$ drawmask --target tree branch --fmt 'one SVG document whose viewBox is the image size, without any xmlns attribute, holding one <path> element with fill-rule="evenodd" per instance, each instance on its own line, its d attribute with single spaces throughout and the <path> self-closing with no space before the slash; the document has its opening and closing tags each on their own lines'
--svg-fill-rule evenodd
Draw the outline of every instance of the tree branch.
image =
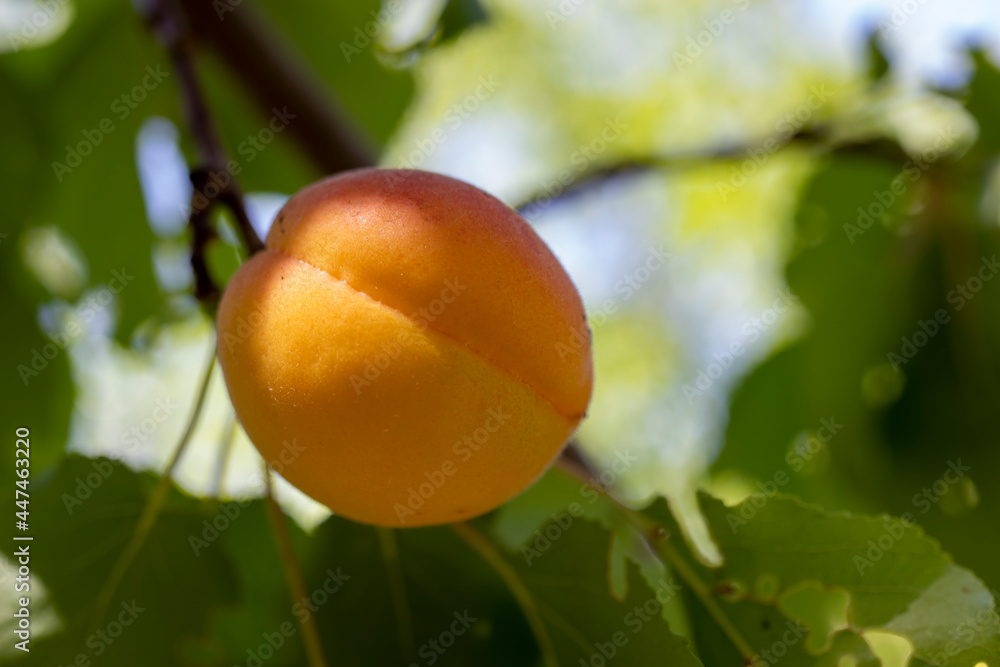
<svg viewBox="0 0 1000 667">
<path fill-rule="evenodd" d="M 194 193 L 190 205 L 188 224 L 192 234 L 191 266 L 194 274 L 195 286 L 195 296 L 201 303 L 215 305 L 220 295 L 220 290 L 211 276 L 208 266 L 206 252 L 208 244 L 218 236 L 211 224 L 210 218 L 211 208 L 199 206 L 199 195 L 208 179 L 207 172 L 203 169 L 192 169 L 189 174 Z"/>
<path fill-rule="evenodd" d="M 789 137 L 778 140 L 773 136 L 746 143 L 729 144 L 698 150 L 633 158 L 621 162 L 596 166 L 577 174 L 566 184 L 557 181 L 557 185 L 534 194 L 514 206 L 522 215 L 530 216 L 554 203 L 569 200 L 585 191 L 620 177 L 635 175 L 662 169 L 678 169 L 696 167 L 714 160 L 750 159 L 755 151 L 765 150 L 768 155 L 775 153 L 792 144 L 842 150 L 904 162 L 908 158 L 901 149 L 878 140 L 867 140 L 847 141 L 835 144 L 831 139 L 833 125 L 803 128 Z"/>
<path fill-rule="evenodd" d="M 228 158 L 210 114 L 196 75 L 192 54 L 192 43 L 185 18 L 174 0 L 136 0 L 137 9 L 149 25 L 167 51 L 178 79 L 184 116 L 195 142 L 202 165 L 190 173 L 194 191 L 189 221 L 195 236 L 192 263 L 196 278 L 196 291 L 199 297 L 217 295 L 218 288 L 212 284 L 204 259 L 204 246 L 214 235 L 208 220 L 210 209 L 219 201 L 224 202 L 232 212 L 250 253 L 263 249 L 263 244 L 250 222 L 239 188 L 231 174 L 214 185 L 215 195 L 208 196 L 210 181 L 216 181 L 216 175 L 225 172 Z"/>
<path fill-rule="evenodd" d="M 374 165 L 376 154 L 375 144 L 358 124 L 353 122 L 316 73 L 274 29 L 250 0 L 243 0 L 237 7 L 219 11 L 215 3 L 202 0 L 176 0 L 190 26 L 193 37 L 213 50 L 256 104 L 265 118 L 271 117 L 276 109 L 287 108 L 296 117 L 289 129 L 301 148 L 322 172 L 329 173 Z"/>
</svg>

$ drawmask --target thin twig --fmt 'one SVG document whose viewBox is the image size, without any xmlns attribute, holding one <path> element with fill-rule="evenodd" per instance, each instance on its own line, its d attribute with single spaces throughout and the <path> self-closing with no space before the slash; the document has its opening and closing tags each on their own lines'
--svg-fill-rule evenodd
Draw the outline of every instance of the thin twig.
<svg viewBox="0 0 1000 667">
<path fill-rule="evenodd" d="M 265 501 L 289 587 L 294 601 L 307 599 L 306 589 L 301 568 L 294 550 L 284 513 L 273 496 L 272 472 L 265 461 L 263 473 L 266 491 Z M 306 616 L 301 622 L 304 643 L 309 667 L 327 667 L 315 619 L 315 614 Z"/>
<path fill-rule="evenodd" d="M 562 202 L 619 177 L 636 175 L 658 170 L 681 169 L 697 167 L 716 160 L 750 159 L 755 151 L 766 150 L 769 155 L 792 145 L 799 145 L 825 150 L 837 149 L 904 162 L 908 158 L 900 148 L 879 141 L 861 140 L 847 140 L 837 143 L 832 140 L 835 127 L 831 124 L 802 129 L 787 138 L 763 137 L 749 142 L 723 145 L 673 153 L 636 157 L 613 163 L 595 166 L 578 174 L 567 184 L 532 194 L 513 207 L 523 215 L 530 216 L 556 202 Z"/>
<path fill-rule="evenodd" d="M 554 202 L 572 198 L 580 193 L 619 177 L 638 174 L 660 169 L 687 168 L 701 165 L 709 161 L 749 157 L 748 153 L 764 144 L 769 138 L 750 142 L 695 149 L 666 154 L 640 156 L 609 164 L 597 165 L 578 174 L 572 181 L 555 189 L 536 193 L 516 204 L 515 208 L 523 214 L 529 214 Z M 818 129 L 803 129 L 782 142 L 774 151 L 793 143 L 816 144 L 826 134 Z"/>
<path fill-rule="evenodd" d="M 202 169 L 191 169 L 190 178 L 193 189 L 188 225 L 192 233 L 191 265 L 195 281 L 195 296 L 201 303 L 216 305 L 221 292 L 211 275 L 207 259 L 207 249 L 210 242 L 218 236 L 211 224 L 211 206 L 201 206 L 200 193 L 207 181 L 207 173 Z"/>
<path fill-rule="evenodd" d="M 224 480 L 236 434 L 236 421 L 235 414 L 230 413 L 220 438 L 219 447 L 212 479 L 213 479 L 212 486 L 209 490 L 209 495 L 216 497 L 220 497 L 223 490 Z"/>
<path fill-rule="evenodd" d="M 198 169 L 207 176 L 199 190 L 196 185 L 191 215 L 193 220 L 196 214 L 202 214 L 201 209 L 210 209 L 216 200 L 225 203 L 232 212 L 248 249 L 251 254 L 263 249 L 264 245 L 250 222 L 235 175 L 227 171 L 228 157 L 209 111 L 206 100 L 198 81 L 193 60 L 193 43 L 184 13 L 175 0 L 137 0 L 136 5 L 168 53 L 177 78 L 185 120 L 191 132 L 202 164 Z M 213 196 L 208 196 L 210 181 L 216 191 Z"/>
<path fill-rule="evenodd" d="M 483 558 L 501 578 L 516 600 L 539 646 L 542 657 L 542 663 L 548 667 L 558 667 L 559 663 L 558 656 L 543 620 L 531 594 L 514 569 L 497 549 L 477 530 L 467 523 L 458 523 L 450 525 L 456 534 Z"/>
<path fill-rule="evenodd" d="M 213 340 L 210 350 L 210 358 L 200 380 L 200 388 L 184 431 L 176 446 L 166 469 L 145 506 L 130 540 L 121 553 L 96 599 L 92 623 L 95 629 L 102 623 L 113 596 L 136 557 L 144 545 L 162 509 L 170 490 L 173 475 L 191 439 L 205 404 L 207 393 L 215 362 L 215 344 Z"/>
<path fill-rule="evenodd" d="M 399 552 L 392 529 L 381 527 L 376 527 L 384 563 L 391 591 L 396 622 L 404 659 L 408 662 L 412 661 L 415 648 L 411 615 L 402 571 L 399 558 Z"/>
</svg>

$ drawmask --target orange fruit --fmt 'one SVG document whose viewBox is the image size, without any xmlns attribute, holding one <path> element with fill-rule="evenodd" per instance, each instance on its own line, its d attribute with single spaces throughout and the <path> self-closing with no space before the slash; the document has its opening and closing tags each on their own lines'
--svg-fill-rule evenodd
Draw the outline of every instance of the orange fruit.
<svg viewBox="0 0 1000 667">
<path fill-rule="evenodd" d="M 445 176 L 422 171 L 363 169 L 331 177 L 309 186 L 291 198 L 277 216 L 266 240 L 266 248 L 241 267 L 227 286 L 218 311 L 218 354 L 236 414 L 261 455 L 288 481 L 335 512 L 358 521 L 385 526 L 417 526 L 462 520 L 492 510 L 530 485 L 556 457 L 585 414 L 592 388 L 590 337 L 581 300 L 569 277 L 544 243 L 515 211 L 478 188 Z"/>
</svg>

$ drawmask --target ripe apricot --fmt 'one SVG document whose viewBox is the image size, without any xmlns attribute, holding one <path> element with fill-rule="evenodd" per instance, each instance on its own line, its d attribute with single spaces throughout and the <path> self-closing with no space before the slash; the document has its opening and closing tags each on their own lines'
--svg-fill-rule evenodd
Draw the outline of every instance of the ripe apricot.
<svg viewBox="0 0 1000 667">
<path fill-rule="evenodd" d="M 532 229 L 515 211 L 479 189 L 452 178 L 421 171 L 366 169 L 340 174 L 311 185 L 292 197 L 278 214 L 266 240 L 266 248 L 241 267 L 226 288 L 218 313 L 219 358 L 236 413 L 254 445 L 289 482 L 341 515 L 363 522 L 388 526 L 416 526 L 462 520 L 493 509 L 531 484 L 549 465 L 585 414 L 592 388 L 590 341 L 581 300 L 565 271 Z"/>
</svg>

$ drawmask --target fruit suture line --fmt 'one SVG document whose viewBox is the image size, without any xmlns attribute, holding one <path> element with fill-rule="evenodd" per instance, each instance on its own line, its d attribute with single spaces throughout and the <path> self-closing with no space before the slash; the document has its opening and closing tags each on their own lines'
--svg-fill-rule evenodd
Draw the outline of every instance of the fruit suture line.
<svg viewBox="0 0 1000 667">
<path fill-rule="evenodd" d="M 365 360 L 365 366 L 362 374 L 355 373 L 350 376 L 351 385 L 357 395 L 361 394 L 363 388 L 369 386 L 378 379 L 381 375 L 401 353 L 403 346 L 414 341 L 418 335 L 413 332 L 404 329 L 397 337 L 380 345 L 382 353 Z M 409 319 L 415 323 L 419 332 L 434 331 L 431 326 L 444 312 L 449 305 L 455 302 L 468 287 L 458 277 L 445 281 L 439 296 L 409 315 Z"/>
</svg>

